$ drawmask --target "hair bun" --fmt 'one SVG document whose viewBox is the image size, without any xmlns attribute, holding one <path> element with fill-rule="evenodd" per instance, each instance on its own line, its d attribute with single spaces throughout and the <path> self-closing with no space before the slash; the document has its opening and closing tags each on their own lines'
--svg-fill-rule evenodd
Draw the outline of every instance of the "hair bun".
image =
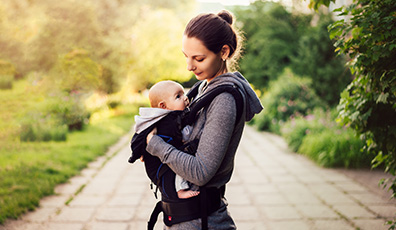
<svg viewBox="0 0 396 230">
<path fill-rule="evenodd" d="M 232 17 L 231 13 L 225 10 L 221 10 L 223 11 L 220 11 L 217 15 L 228 23 L 228 24 L 232 25 L 233 21 L 233 17 Z"/>
</svg>

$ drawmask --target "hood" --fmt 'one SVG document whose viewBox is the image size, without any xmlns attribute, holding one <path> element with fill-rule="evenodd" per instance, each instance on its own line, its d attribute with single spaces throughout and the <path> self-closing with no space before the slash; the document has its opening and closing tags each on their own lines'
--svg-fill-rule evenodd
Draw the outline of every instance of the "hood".
<svg viewBox="0 0 396 230">
<path fill-rule="evenodd" d="M 246 110 L 245 117 L 245 121 L 250 121 L 254 116 L 256 114 L 260 113 L 263 109 L 261 102 L 257 95 L 249 83 L 242 75 L 242 74 L 238 72 L 232 73 L 227 73 L 214 78 L 212 81 L 210 81 L 205 90 L 207 90 L 223 84 L 228 84 L 231 82 L 237 85 L 244 95 L 245 99 L 245 106 Z"/>
<path fill-rule="evenodd" d="M 136 133 L 138 134 L 160 120 L 172 111 L 173 110 L 162 109 L 160 108 L 142 107 L 140 108 L 139 109 L 139 115 L 135 115 L 135 124 L 134 128 Z"/>
</svg>

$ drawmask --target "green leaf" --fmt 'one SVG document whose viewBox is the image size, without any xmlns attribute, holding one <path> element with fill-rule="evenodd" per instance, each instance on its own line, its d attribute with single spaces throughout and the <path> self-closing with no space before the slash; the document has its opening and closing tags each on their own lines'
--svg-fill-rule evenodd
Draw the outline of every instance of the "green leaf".
<svg viewBox="0 0 396 230">
<path fill-rule="evenodd" d="M 379 96 L 377 100 L 376 101 L 377 105 L 378 103 L 382 103 L 387 104 L 388 102 L 387 100 L 389 96 L 389 93 L 384 93 L 382 92 Z"/>
<path fill-rule="evenodd" d="M 363 28 L 357 27 L 356 27 L 352 29 L 352 35 L 354 39 L 358 39 L 360 36 L 362 29 Z"/>
</svg>

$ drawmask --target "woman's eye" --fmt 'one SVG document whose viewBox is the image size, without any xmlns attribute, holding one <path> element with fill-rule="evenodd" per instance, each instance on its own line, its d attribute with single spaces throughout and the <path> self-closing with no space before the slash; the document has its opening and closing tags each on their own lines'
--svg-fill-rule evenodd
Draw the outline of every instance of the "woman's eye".
<svg viewBox="0 0 396 230">
<path fill-rule="evenodd" d="M 205 59 L 195 59 L 199 62 L 201 62 Z"/>
</svg>

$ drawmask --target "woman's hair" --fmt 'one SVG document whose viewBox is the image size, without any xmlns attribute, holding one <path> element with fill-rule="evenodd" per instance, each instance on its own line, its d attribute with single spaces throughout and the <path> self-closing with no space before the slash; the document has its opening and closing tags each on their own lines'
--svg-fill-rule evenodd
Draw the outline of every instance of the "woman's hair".
<svg viewBox="0 0 396 230">
<path fill-rule="evenodd" d="M 228 45 L 230 48 L 230 52 L 229 56 L 232 60 L 231 64 L 236 64 L 236 62 L 239 57 L 241 48 L 242 38 L 237 30 L 233 26 L 233 16 L 229 11 L 223 10 L 216 14 L 210 13 L 205 14 L 201 14 L 191 19 L 185 29 L 184 34 L 188 37 L 193 37 L 198 39 L 203 42 L 203 43 L 207 49 L 215 53 L 219 53 L 224 45 Z"/>
</svg>

